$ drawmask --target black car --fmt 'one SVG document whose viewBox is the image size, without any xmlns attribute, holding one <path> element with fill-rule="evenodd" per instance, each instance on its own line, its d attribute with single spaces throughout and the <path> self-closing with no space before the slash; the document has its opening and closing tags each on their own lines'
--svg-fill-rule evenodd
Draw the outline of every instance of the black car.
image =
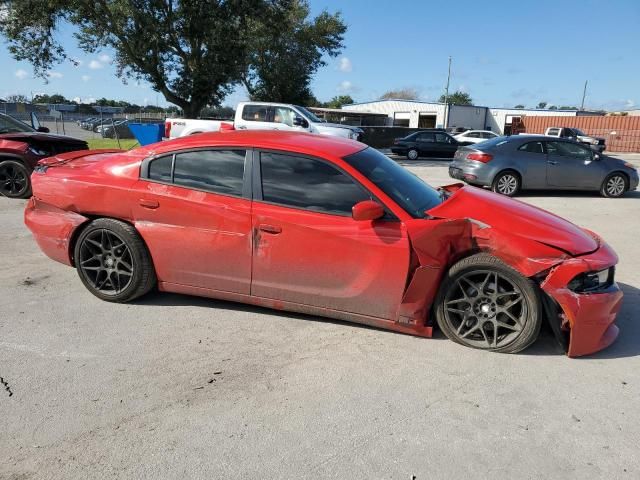
<svg viewBox="0 0 640 480">
<path fill-rule="evenodd" d="M 452 158 L 457 150 L 461 145 L 457 140 L 447 133 L 441 130 L 437 130 L 429 131 L 425 130 L 417 132 L 395 141 L 391 148 L 392 153 L 399 155 L 406 155 L 408 159 L 415 160 L 421 156 L 426 156 L 440 158 Z"/>
</svg>

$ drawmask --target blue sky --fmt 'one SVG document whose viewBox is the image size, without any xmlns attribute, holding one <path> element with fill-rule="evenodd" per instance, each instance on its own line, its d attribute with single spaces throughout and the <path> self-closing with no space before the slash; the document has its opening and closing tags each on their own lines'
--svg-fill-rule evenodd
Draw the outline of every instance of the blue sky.
<svg viewBox="0 0 640 480">
<path fill-rule="evenodd" d="M 374 100 L 387 90 L 402 87 L 415 87 L 425 101 L 437 99 L 445 88 L 448 56 L 453 56 L 451 88 L 466 90 L 478 105 L 511 106 L 521 103 L 531 107 L 542 101 L 558 105 L 579 105 L 585 80 L 589 80 L 586 107 L 611 109 L 640 108 L 640 0 L 528 1 L 455 1 L 451 2 L 384 0 L 310 0 L 314 15 L 324 9 L 341 12 L 349 27 L 345 39 L 345 49 L 339 57 L 328 59 L 328 66 L 319 71 L 311 85 L 318 99 L 327 100 L 335 95 L 348 93 L 357 101 Z M 167 104 L 148 85 L 131 82 L 126 86 L 116 77 L 109 50 L 95 55 L 87 55 L 74 47 L 70 31 L 64 31 L 61 38 L 81 64 L 77 67 L 67 64 L 53 68 L 48 84 L 32 77 L 32 68 L 28 63 L 13 61 L 3 43 L 0 52 L 0 65 L 5 76 L 0 84 L 0 97 L 13 93 L 61 93 L 69 98 L 79 97 L 84 100 L 102 97 L 123 99 L 140 104 Z M 246 93 L 239 87 L 224 103 L 232 105 L 246 97 Z"/>
</svg>

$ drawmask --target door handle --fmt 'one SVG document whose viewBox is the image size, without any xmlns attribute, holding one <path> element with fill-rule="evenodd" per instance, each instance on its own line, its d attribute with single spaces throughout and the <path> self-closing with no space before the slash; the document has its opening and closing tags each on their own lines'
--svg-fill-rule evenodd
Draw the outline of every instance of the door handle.
<svg viewBox="0 0 640 480">
<path fill-rule="evenodd" d="M 151 209 L 157 209 L 159 206 L 159 202 L 154 200 L 144 199 L 140 199 L 138 204 L 144 208 Z"/>
<path fill-rule="evenodd" d="M 282 232 L 282 228 L 279 226 L 264 224 L 258 225 L 258 229 L 263 232 L 273 234 L 278 234 Z"/>
</svg>

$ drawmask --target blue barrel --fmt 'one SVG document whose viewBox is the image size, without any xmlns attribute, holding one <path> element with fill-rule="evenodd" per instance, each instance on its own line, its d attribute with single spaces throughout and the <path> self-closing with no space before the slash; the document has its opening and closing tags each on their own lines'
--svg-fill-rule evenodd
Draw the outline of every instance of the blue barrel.
<svg viewBox="0 0 640 480">
<path fill-rule="evenodd" d="M 164 133 L 164 123 L 155 124 L 157 123 L 129 123 L 128 126 L 130 130 L 140 145 L 143 146 L 161 141 Z"/>
</svg>

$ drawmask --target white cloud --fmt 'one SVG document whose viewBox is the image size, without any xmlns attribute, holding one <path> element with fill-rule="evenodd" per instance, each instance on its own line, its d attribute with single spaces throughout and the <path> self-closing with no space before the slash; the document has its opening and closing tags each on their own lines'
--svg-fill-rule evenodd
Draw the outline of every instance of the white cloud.
<svg viewBox="0 0 640 480">
<path fill-rule="evenodd" d="M 627 109 L 631 109 L 635 107 L 636 105 L 636 104 L 634 100 L 628 99 L 625 103 L 625 108 Z"/>
<path fill-rule="evenodd" d="M 83 82 L 87 82 L 92 78 L 88 75 L 82 75 L 81 78 Z"/>
<path fill-rule="evenodd" d="M 110 63 L 112 59 L 109 55 L 105 54 L 101 54 L 98 58 L 100 62 L 104 64 L 106 63 Z"/>
<path fill-rule="evenodd" d="M 341 57 L 339 63 L 339 70 L 343 72 L 351 72 L 352 70 L 352 64 L 349 58 L 345 57 Z"/>
<path fill-rule="evenodd" d="M 47 75 L 50 79 L 51 78 L 59 79 L 63 77 L 63 74 L 59 72 L 55 71 L 51 71 L 47 73 Z"/>
<path fill-rule="evenodd" d="M 348 93 L 352 91 L 353 89 L 353 85 L 350 81 L 344 80 L 346 81 L 343 81 L 338 85 L 337 90 L 342 93 Z"/>
<path fill-rule="evenodd" d="M 103 68 L 103 64 L 96 60 L 91 60 L 89 64 L 89 68 L 92 69 L 99 69 Z"/>
<path fill-rule="evenodd" d="M 18 69 L 15 73 L 15 75 L 17 78 L 22 80 L 28 77 L 28 72 L 23 69 Z"/>
</svg>

